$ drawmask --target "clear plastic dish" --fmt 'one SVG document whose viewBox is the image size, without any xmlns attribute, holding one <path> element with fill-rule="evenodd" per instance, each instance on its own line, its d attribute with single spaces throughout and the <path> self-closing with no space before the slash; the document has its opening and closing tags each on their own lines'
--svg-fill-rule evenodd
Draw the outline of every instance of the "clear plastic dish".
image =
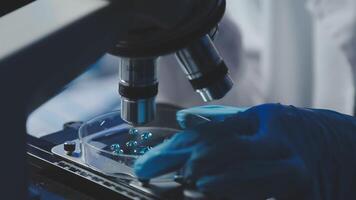
<svg viewBox="0 0 356 200">
<path fill-rule="evenodd" d="M 125 123 L 120 116 L 120 111 L 115 111 L 94 118 L 84 123 L 79 130 L 79 138 L 81 142 L 83 157 L 87 165 L 92 168 L 100 171 L 104 174 L 116 178 L 129 180 L 136 179 L 132 167 L 136 159 L 155 146 L 163 142 L 178 132 L 178 130 L 164 127 L 133 127 Z M 162 181 L 168 179 L 173 180 L 173 175 L 158 178 Z"/>
</svg>

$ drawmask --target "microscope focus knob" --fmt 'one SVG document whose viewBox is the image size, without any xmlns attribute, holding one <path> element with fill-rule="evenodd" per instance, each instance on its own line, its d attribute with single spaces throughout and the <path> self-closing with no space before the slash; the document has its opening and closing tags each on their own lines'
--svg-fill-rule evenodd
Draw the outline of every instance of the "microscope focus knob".
<svg viewBox="0 0 356 200">
<path fill-rule="evenodd" d="M 66 143 L 65 141 L 63 148 L 65 149 L 63 150 L 67 152 L 67 154 L 71 154 L 75 151 L 76 147 L 76 143 L 73 141 L 67 141 Z"/>
</svg>

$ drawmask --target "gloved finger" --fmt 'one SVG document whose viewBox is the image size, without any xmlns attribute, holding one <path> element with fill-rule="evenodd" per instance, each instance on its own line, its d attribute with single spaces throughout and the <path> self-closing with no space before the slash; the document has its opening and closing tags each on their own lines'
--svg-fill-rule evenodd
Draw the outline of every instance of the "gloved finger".
<svg viewBox="0 0 356 200">
<path fill-rule="evenodd" d="M 208 105 L 206 106 L 202 106 L 185 109 L 178 112 L 176 117 L 179 124 L 183 129 L 192 128 L 200 124 L 204 123 L 208 121 L 221 121 L 228 117 L 230 117 L 240 112 L 242 112 L 246 110 L 246 108 L 241 108 L 228 106 L 214 105 Z"/>
<path fill-rule="evenodd" d="M 294 155 L 288 146 L 278 142 L 278 139 L 274 140 L 266 140 L 262 137 L 256 136 L 246 137 L 242 138 L 237 135 L 234 135 L 229 138 L 227 137 L 221 140 L 210 142 L 204 142 L 195 148 L 185 166 L 184 172 L 184 176 L 189 179 L 196 179 L 199 177 L 210 174 L 217 173 L 226 166 L 237 163 L 242 163 L 247 161 L 280 160 L 286 159 Z"/>
<path fill-rule="evenodd" d="M 191 129 L 187 129 L 202 135 L 205 140 L 220 140 L 224 137 L 232 137 L 233 135 L 237 135 L 244 136 L 253 135 L 257 133 L 259 128 L 258 125 L 258 119 L 251 115 L 246 115 L 244 111 L 233 116 L 226 118 L 222 121 L 211 121 L 207 123 L 201 124 Z"/>
<path fill-rule="evenodd" d="M 152 149 L 142 156 L 137 159 L 134 165 L 134 171 L 136 175 L 140 178 L 145 179 L 149 179 L 175 171 L 181 168 L 185 164 L 187 159 L 189 158 L 193 148 L 195 147 L 195 144 L 199 142 L 199 135 L 191 132 L 183 132 L 177 134 L 167 141 L 159 145 Z"/>
<path fill-rule="evenodd" d="M 280 199 L 305 199 L 303 198 L 311 183 L 309 179 L 303 162 L 296 158 L 291 159 L 276 161 L 250 161 L 242 164 L 229 166 L 231 167 L 221 169 L 220 173 L 202 177 L 196 181 L 197 189 L 205 193 L 221 197 L 224 193 L 228 199 L 265 199 L 273 197 Z"/>
<path fill-rule="evenodd" d="M 247 130 L 250 120 L 247 121 L 243 118 L 236 117 L 234 121 L 228 120 L 221 122 L 214 121 L 200 126 L 197 128 L 176 134 L 173 138 L 151 150 L 137 160 L 134 167 L 134 170 L 137 176 L 143 178 L 151 178 L 168 173 L 183 167 L 189 158 L 191 153 L 196 148 L 204 142 L 219 141 L 225 138 L 230 138 L 235 134 L 231 134 L 235 131 L 242 132 Z M 231 130 L 226 129 L 226 126 L 232 126 L 236 127 Z M 221 132 L 221 130 L 225 130 L 227 132 Z"/>
</svg>

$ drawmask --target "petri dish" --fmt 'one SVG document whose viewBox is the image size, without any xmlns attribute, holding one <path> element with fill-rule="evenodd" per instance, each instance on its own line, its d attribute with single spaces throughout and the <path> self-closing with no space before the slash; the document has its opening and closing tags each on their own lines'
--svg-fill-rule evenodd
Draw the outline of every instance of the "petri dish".
<svg viewBox="0 0 356 200">
<path fill-rule="evenodd" d="M 124 122 L 121 118 L 119 110 L 98 116 L 82 124 L 79 130 L 79 137 L 81 144 L 82 152 L 85 163 L 91 168 L 111 177 L 128 180 L 137 180 L 132 168 L 136 159 L 143 155 L 152 148 L 160 144 L 171 137 L 176 133 L 180 131 L 179 130 L 167 127 L 134 127 Z M 164 176 L 153 179 L 150 181 L 172 181 L 174 174 L 169 174 Z"/>
</svg>

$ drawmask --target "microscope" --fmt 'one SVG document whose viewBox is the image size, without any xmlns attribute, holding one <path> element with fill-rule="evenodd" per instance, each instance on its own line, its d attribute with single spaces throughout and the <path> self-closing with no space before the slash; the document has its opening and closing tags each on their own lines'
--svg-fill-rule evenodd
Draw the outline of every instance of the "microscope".
<svg viewBox="0 0 356 200">
<path fill-rule="evenodd" d="M 65 158 L 61 158 L 51 153 L 51 149 L 56 144 L 26 135 L 26 119 L 31 112 L 57 93 L 103 54 L 108 53 L 120 57 L 118 92 L 121 97 L 121 118 L 129 124 L 142 125 L 154 120 L 156 112 L 155 98 L 158 94 L 157 63 L 160 56 L 174 54 L 195 91 L 207 102 L 222 98 L 232 87 L 233 83 L 228 74 L 228 68 L 212 42 L 218 31 L 218 24 L 225 12 L 226 0 L 148 0 L 36 0 L 0 18 L 0 59 L 2 99 L 2 129 L 8 142 L 0 146 L 2 159 L 10 163 L 2 165 L 0 174 L 7 183 L 1 190 L 1 194 L 16 199 L 25 199 L 26 185 L 33 176 L 26 172 L 24 165 L 31 171 L 34 166 L 39 173 L 58 178 L 69 177 L 65 181 L 78 183 L 92 189 L 94 196 L 99 194 L 116 199 L 120 196 L 129 199 L 166 199 L 161 191 L 158 195 L 144 187 L 134 188 L 129 183 L 113 183 L 103 181 L 106 177 L 97 172 L 78 166 Z M 58 134 L 62 137 L 77 131 L 76 125 L 71 124 Z M 190 199 L 185 195 L 178 194 L 184 199 Z M 81 174 L 91 174 L 89 178 Z M 30 167 L 25 163 L 31 162 Z M 15 173 L 17 178 L 12 177 Z M 112 184 L 109 188 L 108 183 Z"/>
<path fill-rule="evenodd" d="M 221 1 L 193 1 L 189 0 L 173 1 L 161 1 L 155 0 L 146 5 L 148 3 L 137 4 L 135 9 L 137 13 L 133 13 L 132 20 L 132 26 L 128 28 L 129 35 L 125 38 L 120 38 L 115 47 L 109 52 L 122 58 L 119 68 L 120 73 L 119 92 L 121 96 L 121 116 L 126 122 L 134 124 L 144 124 L 149 122 L 154 119 L 155 113 L 155 97 L 158 92 L 157 67 L 157 60 L 159 56 L 174 53 L 179 61 L 186 75 L 195 91 L 199 93 L 203 100 L 207 102 L 222 98 L 231 88 L 233 83 L 228 74 L 228 69 L 215 47 L 212 41 L 217 31 L 217 24 L 224 13 L 225 2 Z"/>
</svg>

